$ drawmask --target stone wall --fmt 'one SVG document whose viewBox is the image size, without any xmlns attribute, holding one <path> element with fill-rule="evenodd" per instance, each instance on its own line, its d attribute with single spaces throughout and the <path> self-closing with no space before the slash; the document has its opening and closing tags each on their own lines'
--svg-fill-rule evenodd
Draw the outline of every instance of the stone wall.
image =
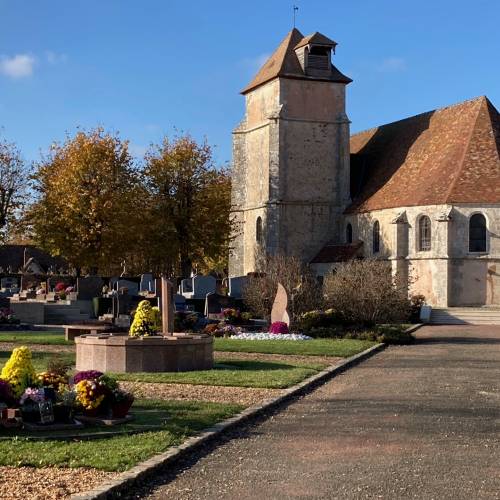
<svg viewBox="0 0 500 500">
<path fill-rule="evenodd" d="M 411 287 L 411 292 L 425 295 L 429 304 L 442 307 L 453 306 L 500 305 L 500 205 L 472 205 L 439 205 L 395 208 L 345 216 L 343 234 L 345 234 L 345 226 L 349 221 L 353 227 L 353 238 L 364 241 L 364 257 L 376 257 L 405 262 L 410 275 L 415 281 Z M 488 252 L 481 254 L 468 252 L 469 217 L 478 211 L 486 217 L 488 226 L 487 237 Z M 423 214 L 431 218 L 432 247 L 430 251 L 418 251 L 418 220 Z M 381 232 L 381 251 L 375 256 L 372 251 L 373 235 L 373 225 L 375 220 L 379 220 Z M 401 266 L 392 265 L 394 269 Z"/>
<path fill-rule="evenodd" d="M 246 95 L 246 111 L 244 120 L 234 132 L 233 149 L 233 202 L 240 224 L 230 260 L 230 276 L 242 275 L 255 270 L 255 256 L 261 250 L 268 253 L 284 252 L 289 255 L 296 255 L 308 262 L 327 241 L 337 237 L 342 223 L 342 213 L 349 201 L 349 122 L 345 113 L 345 85 L 331 82 L 287 79 L 277 79 L 259 87 Z M 256 243 L 256 222 L 258 217 L 262 217 L 264 241 L 261 247 Z"/>
</svg>

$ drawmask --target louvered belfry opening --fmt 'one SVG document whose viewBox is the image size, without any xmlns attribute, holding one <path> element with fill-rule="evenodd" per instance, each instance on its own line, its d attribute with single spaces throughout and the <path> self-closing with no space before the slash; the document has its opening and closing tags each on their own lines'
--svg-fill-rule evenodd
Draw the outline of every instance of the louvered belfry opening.
<svg viewBox="0 0 500 500">
<path fill-rule="evenodd" d="M 331 50 L 329 47 L 313 46 L 310 49 L 307 60 L 307 68 L 310 69 L 324 70 L 327 71 L 330 69 L 331 57 Z"/>
</svg>

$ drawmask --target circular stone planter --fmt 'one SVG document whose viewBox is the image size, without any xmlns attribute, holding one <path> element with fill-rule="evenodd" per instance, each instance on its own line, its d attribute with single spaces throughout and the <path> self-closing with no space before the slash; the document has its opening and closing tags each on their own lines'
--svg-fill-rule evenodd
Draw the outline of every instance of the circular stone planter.
<svg viewBox="0 0 500 500">
<path fill-rule="evenodd" d="M 76 367 L 77 371 L 96 370 L 103 372 L 173 372 L 199 370 L 207 370 L 213 368 L 213 339 L 210 335 L 184 334 L 180 333 L 169 336 L 136 337 L 118 336 L 112 334 L 82 335 L 75 338 L 76 350 Z"/>
</svg>

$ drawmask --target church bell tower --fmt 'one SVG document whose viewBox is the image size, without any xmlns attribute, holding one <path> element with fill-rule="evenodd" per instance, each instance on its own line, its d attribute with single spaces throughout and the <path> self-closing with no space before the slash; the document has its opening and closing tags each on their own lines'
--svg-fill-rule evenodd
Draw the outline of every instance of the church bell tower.
<svg viewBox="0 0 500 500">
<path fill-rule="evenodd" d="M 233 133 L 233 160 L 232 203 L 239 225 L 230 258 L 230 276 L 240 276 L 257 270 L 256 261 L 259 254 L 280 253 L 297 256 L 305 262 L 310 261 L 326 242 L 339 239 L 343 211 L 349 203 L 349 121 L 345 111 L 345 88 L 352 80 L 341 73 L 331 62 L 337 43 L 318 32 L 305 37 L 295 28 L 286 37 L 242 93 L 245 97 L 245 117 Z"/>
</svg>

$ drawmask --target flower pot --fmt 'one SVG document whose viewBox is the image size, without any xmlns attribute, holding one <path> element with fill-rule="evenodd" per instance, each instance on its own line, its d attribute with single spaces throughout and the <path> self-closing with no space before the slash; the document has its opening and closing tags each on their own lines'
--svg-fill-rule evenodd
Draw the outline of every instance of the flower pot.
<svg viewBox="0 0 500 500">
<path fill-rule="evenodd" d="M 72 415 L 73 411 L 72 407 L 60 404 L 56 404 L 53 408 L 54 416 L 54 421 L 58 423 L 71 423 L 73 419 L 72 420 Z"/>
<path fill-rule="evenodd" d="M 41 415 L 40 414 L 40 410 L 38 404 L 28 404 L 21 407 L 21 414 L 23 421 L 31 423 L 39 423 Z"/>
<path fill-rule="evenodd" d="M 44 390 L 44 394 L 46 399 L 54 402 L 56 398 L 56 396 L 55 389 L 50 387 L 45 387 Z"/>
<path fill-rule="evenodd" d="M 98 408 L 88 409 L 84 409 L 83 413 L 85 416 L 92 417 L 96 417 L 98 416 L 101 409 L 100 407 L 96 407 Z"/>
<path fill-rule="evenodd" d="M 133 400 L 126 400 L 128 401 L 124 401 L 117 403 L 113 403 L 111 407 L 112 413 L 112 417 L 116 419 L 123 418 L 127 415 L 133 403 Z"/>
</svg>

